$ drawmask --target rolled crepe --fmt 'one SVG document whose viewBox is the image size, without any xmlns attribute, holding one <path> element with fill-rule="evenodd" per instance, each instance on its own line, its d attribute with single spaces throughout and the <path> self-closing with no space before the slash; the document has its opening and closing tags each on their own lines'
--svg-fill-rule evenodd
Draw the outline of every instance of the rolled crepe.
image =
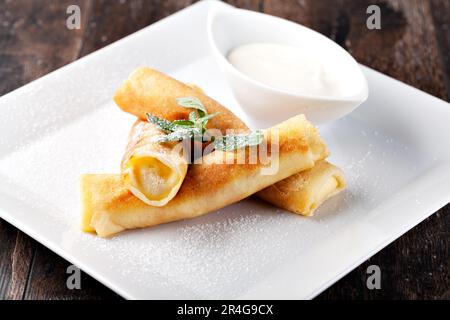
<svg viewBox="0 0 450 320">
<path fill-rule="evenodd" d="M 207 127 L 224 131 L 229 130 L 248 131 L 248 127 L 237 117 L 230 111 L 211 98 L 202 93 L 198 87 L 194 86 L 189 86 L 155 70 L 145 67 L 141 67 L 134 71 L 130 76 L 115 93 L 113 98 L 117 105 L 125 112 L 130 113 L 143 120 L 146 120 L 146 113 L 150 113 L 161 118 L 171 121 L 179 119 L 187 119 L 192 109 L 182 107 L 177 104 L 176 98 L 187 97 L 197 97 L 205 107 L 209 114 L 220 112 L 220 114 L 209 120 Z"/>
<path fill-rule="evenodd" d="M 177 193 L 186 175 L 188 164 L 182 152 L 177 146 L 176 142 L 166 143 L 159 143 L 155 141 L 158 136 L 165 134 L 154 125 L 146 121 L 142 121 L 138 120 L 134 125 L 131 131 L 125 154 L 122 161 L 121 168 L 122 173 L 125 184 L 134 195 L 148 205 L 157 206 L 162 206 L 168 203 Z"/>
<path fill-rule="evenodd" d="M 345 188 L 345 181 L 343 172 L 337 167 L 324 160 L 317 162 L 313 168 L 300 172 L 272 185 L 257 193 L 258 196 L 277 206 L 281 201 L 283 204 L 283 208 L 296 213 L 309 216 L 324 202 L 331 197 L 335 195 Z"/>
<path fill-rule="evenodd" d="M 121 109 L 142 119 L 146 119 L 146 111 L 171 121 L 178 119 L 186 119 L 190 110 L 180 107 L 176 102 L 176 98 L 183 97 L 196 97 L 203 103 L 209 113 L 219 112 L 221 113 L 209 121 L 208 127 L 222 130 L 222 132 L 228 129 L 237 129 L 243 131 L 248 131 L 248 127 L 234 114 L 216 101 L 205 95 L 201 89 L 193 85 L 187 85 L 162 73 L 147 67 L 141 67 L 134 71 L 114 95 L 114 100 Z M 345 181 L 341 171 L 333 165 L 327 162 L 322 162 L 318 168 L 304 171 L 296 174 L 286 181 L 282 181 L 273 187 L 258 193 L 256 195 L 278 207 L 303 215 L 312 215 L 314 211 L 322 202 L 338 193 L 345 188 Z M 331 186 L 335 177 L 339 177 L 338 183 L 335 188 L 322 188 L 320 196 L 316 194 L 319 181 L 328 181 L 326 185 Z M 281 193 L 275 190 L 284 190 Z M 339 176 L 335 173 L 339 171 Z"/>
<path fill-rule="evenodd" d="M 190 165 L 184 182 L 177 195 L 163 207 L 157 207 L 149 206 L 135 197 L 125 185 L 120 175 L 82 175 L 81 180 L 83 222 L 88 224 L 83 226 L 84 230 L 96 232 L 99 236 L 106 237 L 111 236 L 126 229 L 142 228 L 178 220 L 196 217 L 238 201 L 296 173 L 313 167 L 315 163 L 328 155 L 327 147 L 320 137 L 315 127 L 301 115 L 292 118 L 275 127 L 265 130 L 262 145 L 267 146 L 267 150 L 278 150 L 277 157 L 272 157 L 273 153 L 270 153 L 269 161 L 263 161 L 258 157 L 256 163 L 249 162 L 250 152 L 245 152 L 246 157 L 245 164 L 217 162 L 217 159 L 229 158 L 230 153 L 217 150 L 203 157 L 201 163 Z M 264 170 L 273 165 L 275 160 L 278 168 L 273 174 L 263 174 Z M 236 157 L 237 152 L 231 151 L 233 157 Z"/>
</svg>

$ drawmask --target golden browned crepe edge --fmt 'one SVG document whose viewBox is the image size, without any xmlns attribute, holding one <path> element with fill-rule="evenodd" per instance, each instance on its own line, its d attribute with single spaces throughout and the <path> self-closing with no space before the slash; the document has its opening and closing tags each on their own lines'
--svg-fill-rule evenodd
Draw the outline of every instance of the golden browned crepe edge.
<svg viewBox="0 0 450 320">
<path fill-rule="evenodd" d="M 168 120 L 187 119 L 189 111 L 176 104 L 175 98 L 188 96 L 197 97 L 206 107 L 209 113 L 222 112 L 210 122 L 208 127 L 224 130 L 235 128 L 242 131 L 248 131 L 248 127 L 235 115 L 221 104 L 205 95 L 202 89 L 194 85 L 187 85 L 159 71 L 146 67 L 140 67 L 134 71 L 114 95 L 114 100 L 122 110 L 141 118 L 145 118 L 145 113 L 149 112 Z M 303 189 L 302 192 L 294 191 L 282 193 L 272 189 L 273 192 L 260 192 L 258 196 L 281 208 L 297 213 L 307 215 L 312 214 L 314 210 L 308 209 L 306 196 L 311 194 L 308 189 Z M 299 173 L 281 184 L 286 189 L 295 190 L 295 186 L 306 179 L 314 179 L 315 175 L 322 176 L 321 171 L 313 169 L 309 172 Z M 345 180 L 343 174 L 339 176 L 340 181 L 335 195 L 345 188 Z M 330 168 L 338 168 L 331 164 L 327 163 Z"/>
<path fill-rule="evenodd" d="M 197 97 L 205 107 L 209 114 L 220 112 L 220 114 L 209 121 L 207 127 L 222 130 L 248 130 L 247 126 L 236 116 L 233 113 L 216 101 L 202 93 L 197 87 L 187 85 L 171 77 L 156 70 L 146 67 L 140 67 L 131 74 L 116 91 L 113 98 L 117 105 L 125 112 L 130 113 L 143 120 L 146 120 L 146 113 L 150 113 L 154 115 L 165 119 L 171 121 L 178 119 L 188 119 L 189 114 L 192 110 L 178 105 L 175 98 L 188 97 Z"/>
<path fill-rule="evenodd" d="M 191 165 L 181 188 L 176 197 L 165 206 L 161 207 L 153 207 L 147 205 L 138 199 L 127 189 L 119 175 L 83 175 L 82 180 L 82 189 L 83 199 L 91 203 L 83 203 L 84 215 L 83 221 L 90 221 L 90 225 L 101 237 L 108 237 L 126 229 L 147 227 L 177 220 L 195 217 L 223 207 L 243 199 L 256 192 L 297 172 L 313 167 L 315 162 L 326 157 L 328 151 L 314 126 L 309 123 L 303 116 L 298 116 L 288 120 L 275 128 L 271 128 L 268 132 L 278 129 L 279 137 L 279 170 L 273 175 L 262 175 L 260 170 L 268 166 L 261 163 L 253 164 L 243 164 L 209 163 L 208 159 L 224 156 L 225 152 L 217 150 L 205 157 L 202 164 Z"/>
<path fill-rule="evenodd" d="M 312 216 L 317 208 L 328 199 L 334 196 L 346 188 L 346 183 L 344 178 L 344 174 L 341 169 L 326 161 L 322 160 L 317 162 L 313 168 L 295 174 L 290 177 L 279 182 L 255 194 L 262 199 L 277 206 L 281 203 L 283 208 L 295 213 L 307 216 Z M 327 192 L 321 196 L 321 188 L 331 182 L 336 184 L 334 189 Z"/>
</svg>

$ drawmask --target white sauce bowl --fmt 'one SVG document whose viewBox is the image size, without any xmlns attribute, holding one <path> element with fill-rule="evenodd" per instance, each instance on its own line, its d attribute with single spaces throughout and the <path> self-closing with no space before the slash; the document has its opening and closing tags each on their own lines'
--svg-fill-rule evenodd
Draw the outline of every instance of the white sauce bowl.
<svg viewBox="0 0 450 320">
<path fill-rule="evenodd" d="M 368 98 L 368 85 L 360 67 L 353 57 L 337 44 L 326 37 L 308 28 L 284 19 L 248 10 L 238 9 L 220 2 L 215 2 L 208 16 L 207 31 L 212 51 L 225 75 L 227 80 L 236 99 L 248 116 L 267 126 L 273 125 L 298 114 L 305 114 L 308 119 L 316 124 L 320 124 L 336 120 L 351 112 Z M 344 88 L 345 93 L 338 96 L 321 96 L 300 92 L 287 91 L 268 86 L 249 77 L 238 70 L 228 61 L 227 57 L 231 50 L 241 45 L 251 43 L 272 43 L 292 46 L 300 49 L 313 51 L 326 65 L 336 69 Z"/>
</svg>

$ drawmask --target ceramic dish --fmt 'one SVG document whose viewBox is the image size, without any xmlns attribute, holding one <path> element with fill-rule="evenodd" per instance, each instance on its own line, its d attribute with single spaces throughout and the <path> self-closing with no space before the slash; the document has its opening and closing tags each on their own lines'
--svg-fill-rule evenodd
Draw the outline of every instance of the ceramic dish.
<svg viewBox="0 0 450 320">
<path fill-rule="evenodd" d="M 249 199 L 197 219 L 172 223 L 144 230 L 129 232 L 112 239 L 103 239 L 81 232 L 79 226 L 80 216 L 78 182 L 80 174 L 88 172 L 118 172 L 127 137 L 133 118 L 120 111 L 111 100 L 112 93 L 134 68 L 143 65 L 152 66 L 184 81 L 193 82 L 255 127 L 259 124 L 246 116 L 234 99 L 209 47 L 206 27 L 208 14 L 215 2 L 205 1 L 192 6 L 0 98 L 0 216 L 127 299 L 244 298 L 286 299 L 312 298 L 371 256 L 450 201 L 450 148 L 443 146 L 450 138 L 450 108 L 449 104 L 370 69 L 363 68 L 371 94 L 368 100 L 351 114 L 320 129 L 332 152 L 330 160 L 344 170 L 348 181 L 348 189 L 321 207 L 311 219 L 284 212 L 260 201 Z"/>
</svg>

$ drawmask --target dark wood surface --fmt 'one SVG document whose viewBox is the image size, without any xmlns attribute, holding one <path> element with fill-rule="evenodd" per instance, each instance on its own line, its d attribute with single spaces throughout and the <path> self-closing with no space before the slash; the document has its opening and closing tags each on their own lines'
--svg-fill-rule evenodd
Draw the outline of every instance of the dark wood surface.
<svg viewBox="0 0 450 320">
<path fill-rule="evenodd" d="M 310 27 L 331 38 L 345 48 L 360 62 L 447 101 L 450 96 L 450 65 L 449 58 L 450 36 L 450 0 L 297 0 L 237 0 L 228 2 L 239 7 L 260 11 L 283 17 Z M 177 11 L 190 4 L 190 0 L 151 1 L 137 0 L 120 1 L 82 0 L 59 1 L 51 0 L 0 0 L 0 96 Z M 449 252 L 449 221 L 450 205 L 442 209 L 370 259 L 320 295 L 319 299 L 450 299 Z M 118 295 L 83 273 L 81 290 L 69 290 L 66 286 L 68 262 L 61 258 L 6 222 L 0 219 L 0 299 L 120 299 Z M 82 12 L 82 29 L 71 32 L 65 27 L 66 9 L 70 4 L 79 4 Z M 381 7 L 382 29 L 369 31 L 366 27 L 366 6 L 376 3 Z M 382 275 L 382 290 L 368 290 L 366 286 L 366 268 L 372 264 L 380 265 Z"/>
</svg>

